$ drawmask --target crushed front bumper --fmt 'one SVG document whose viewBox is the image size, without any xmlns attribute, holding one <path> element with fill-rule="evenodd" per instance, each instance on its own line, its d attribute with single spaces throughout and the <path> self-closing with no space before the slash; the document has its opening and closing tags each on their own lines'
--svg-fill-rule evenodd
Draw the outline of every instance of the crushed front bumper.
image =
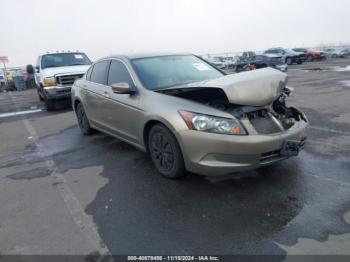
<svg viewBox="0 0 350 262">
<path fill-rule="evenodd" d="M 50 87 L 47 87 L 43 88 L 43 92 L 45 96 L 48 100 L 71 100 L 71 86 L 54 86 Z"/>
<path fill-rule="evenodd" d="M 294 126 L 282 133 L 267 135 L 247 135 L 241 136 L 225 135 L 202 132 L 191 130 L 182 131 L 177 134 L 179 139 L 183 154 L 186 167 L 188 171 L 200 174 L 213 176 L 229 174 L 235 172 L 253 169 L 268 165 L 287 158 L 293 154 L 283 154 L 283 150 L 286 141 L 300 141 L 300 150 L 305 143 L 306 137 L 305 130 L 309 123 L 302 121 L 294 123 Z"/>
</svg>

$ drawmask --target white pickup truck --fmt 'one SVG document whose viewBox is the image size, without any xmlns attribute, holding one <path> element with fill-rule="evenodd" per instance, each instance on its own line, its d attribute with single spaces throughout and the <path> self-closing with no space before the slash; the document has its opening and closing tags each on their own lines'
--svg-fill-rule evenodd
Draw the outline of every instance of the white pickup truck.
<svg viewBox="0 0 350 262">
<path fill-rule="evenodd" d="M 63 52 L 61 53 L 50 53 L 39 56 L 35 68 L 31 65 L 27 66 L 27 71 L 29 74 L 34 73 L 39 97 L 40 100 L 44 101 L 47 110 L 52 110 L 56 108 L 56 103 L 61 102 L 65 102 L 69 103 L 71 100 L 71 87 L 76 79 L 81 78 L 87 70 L 91 64 L 90 60 L 83 52 Z"/>
</svg>

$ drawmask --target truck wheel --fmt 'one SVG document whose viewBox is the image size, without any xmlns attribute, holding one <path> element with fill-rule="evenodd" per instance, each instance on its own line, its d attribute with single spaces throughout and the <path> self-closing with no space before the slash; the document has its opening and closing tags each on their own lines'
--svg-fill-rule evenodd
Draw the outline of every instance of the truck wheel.
<svg viewBox="0 0 350 262">
<path fill-rule="evenodd" d="M 158 124 L 152 127 L 149 133 L 148 140 L 148 147 L 151 158 L 156 168 L 164 177 L 169 178 L 178 178 L 186 175 L 186 172 L 182 153 L 179 145 L 175 137 L 164 125 Z"/>
<path fill-rule="evenodd" d="M 91 127 L 83 106 L 82 103 L 78 103 L 78 104 L 76 108 L 76 114 L 78 122 L 79 127 L 81 131 L 84 135 L 89 135 L 93 133 L 94 131 Z"/>
<path fill-rule="evenodd" d="M 44 100 L 38 91 L 38 96 L 40 101 L 44 101 Z"/>
<path fill-rule="evenodd" d="M 288 57 L 286 58 L 286 62 L 288 65 L 292 65 L 293 61 L 294 60 L 290 57 Z"/>
</svg>

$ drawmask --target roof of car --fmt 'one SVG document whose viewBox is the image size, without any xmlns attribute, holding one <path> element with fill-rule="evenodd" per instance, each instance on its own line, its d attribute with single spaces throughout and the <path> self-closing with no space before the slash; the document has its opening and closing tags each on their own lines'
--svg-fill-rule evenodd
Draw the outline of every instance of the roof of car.
<svg viewBox="0 0 350 262">
<path fill-rule="evenodd" d="M 193 55 L 189 53 L 131 53 L 133 54 L 128 54 L 112 55 L 104 58 L 102 59 L 114 58 L 118 58 L 135 59 L 151 57 L 165 56 L 178 55 Z"/>
</svg>

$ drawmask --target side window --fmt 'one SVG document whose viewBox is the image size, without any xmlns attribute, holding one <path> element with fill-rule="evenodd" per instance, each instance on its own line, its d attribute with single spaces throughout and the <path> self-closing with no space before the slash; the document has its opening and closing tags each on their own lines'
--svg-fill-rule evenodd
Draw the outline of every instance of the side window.
<svg viewBox="0 0 350 262">
<path fill-rule="evenodd" d="M 86 80 L 90 81 L 91 75 L 93 68 L 93 66 L 91 66 L 86 73 Z"/>
<path fill-rule="evenodd" d="M 93 68 L 92 72 L 90 76 L 90 81 L 101 84 L 105 85 L 106 83 L 106 76 L 108 65 L 110 61 L 111 60 L 106 60 L 99 62 L 94 65 Z"/>
<path fill-rule="evenodd" d="M 129 86 L 133 86 L 134 84 L 130 75 L 125 65 L 121 62 L 117 60 L 112 60 L 109 71 L 108 79 L 107 84 L 110 85 L 116 83 L 118 83 L 125 82 L 129 84 Z"/>
</svg>

